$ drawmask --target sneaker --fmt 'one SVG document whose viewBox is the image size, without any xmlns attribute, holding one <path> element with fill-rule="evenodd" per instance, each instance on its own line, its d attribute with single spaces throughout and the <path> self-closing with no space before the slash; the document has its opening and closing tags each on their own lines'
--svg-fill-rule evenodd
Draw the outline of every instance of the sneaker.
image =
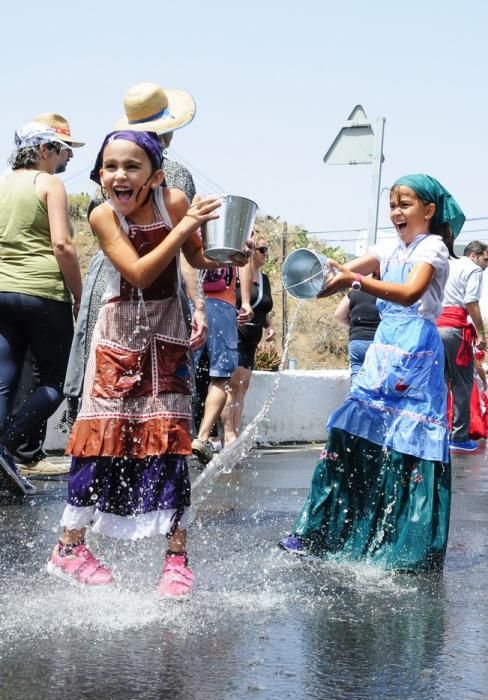
<svg viewBox="0 0 488 700">
<path fill-rule="evenodd" d="M 221 451 L 222 449 L 222 441 L 219 439 L 210 439 L 208 442 L 213 452 L 213 453 L 217 453 Z"/>
<path fill-rule="evenodd" d="M 54 549 L 51 558 L 47 564 L 47 569 L 48 573 L 68 582 L 73 585 L 90 585 L 94 586 L 103 585 L 108 585 L 113 583 L 113 578 L 111 570 L 94 557 L 85 545 L 81 544 L 74 548 L 73 553 L 62 557 L 59 553 L 59 543 Z"/>
<path fill-rule="evenodd" d="M 193 574 L 186 564 L 186 559 L 185 555 L 174 556 L 166 557 L 162 572 L 162 577 L 158 589 L 160 596 L 182 599 L 191 595 L 193 582 Z"/>
<path fill-rule="evenodd" d="M 209 441 L 204 441 L 199 438 L 194 438 L 191 445 L 193 454 L 195 454 L 201 463 L 206 464 L 212 460 L 213 456 L 213 452 L 212 447 Z"/>
<path fill-rule="evenodd" d="M 454 441 L 450 441 L 449 446 L 451 451 L 472 452 L 477 450 L 479 446 L 478 442 L 469 440 L 467 441 L 462 441 L 458 442 Z"/>
<path fill-rule="evenodd" d="M 0 483 L 4 484 L 7 491 L 21 496 L 30 495 L 34 495 L 37 491 L 36 487 L 20 474 L 12 456 L 4 446 L 0 445 Z"/>
<path fill-rule="evenodd" d="M 307 550 L 303 541 L 300 537 L 293 535 L 289 535 L 278 542 L 278 546 L 282 549 L 294 554 L 302 556 L 307 554 Z"/>
<path fill-rule="evenodd" d="M 46 477 L 67 475 L 70 471 L 70 463 L 63 463 L 55 464 L 45 459 L 41 459 L 41 460 L 29 463 L 19 464 L 21 474 L 28 477 L 33 477 L 42 478 Z"/>
</svg>

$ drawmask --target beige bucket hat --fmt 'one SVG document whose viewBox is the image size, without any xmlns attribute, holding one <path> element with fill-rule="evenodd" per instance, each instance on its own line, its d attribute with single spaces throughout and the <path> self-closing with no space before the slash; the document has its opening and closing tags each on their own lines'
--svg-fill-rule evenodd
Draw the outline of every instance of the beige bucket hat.
<svg viewBox="0 0 488 700">
<path fill-rule="evenodd" d="M 67 120 L 59 114 L 51 113 L 42 113 L 33 118 L 33 122 L 45 124 L 57 134 L 61 140 L 72 148 L 84 147 L 85 143 L 76 140 L 72 137 L 69 124 Z"/>
<path fill-rule="evenodd" d="M 124 101 L 125 116 L 116 123 L 115 130 L 154 131 L 159 135 L 176 130 L 191 122 L 194 117 L 196 109 L 195 103 L 190 94 L 178 89 L 164 89 L 156 83 L 144 82 L 130 88 L 125 96 Z"/>
</svg>

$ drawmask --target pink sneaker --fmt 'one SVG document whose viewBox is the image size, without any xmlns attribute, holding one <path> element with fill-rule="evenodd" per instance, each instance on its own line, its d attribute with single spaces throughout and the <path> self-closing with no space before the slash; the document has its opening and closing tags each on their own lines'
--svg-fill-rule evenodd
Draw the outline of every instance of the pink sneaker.
<svg viewBox="0 0 488 700">
<path fill-rule="evenodd" d="M 75 547 L 72 554 L 61 557 L 59 554 L 59 544 L 55 546 L 51 559 L 47 562 L 47 569 L 48 573 L 58 577 L 72 584 L 77 585 L 81 584 L 88 585 L 106 585 L 114 583 L 111 570 L 101 564 L 101 562 L 94 557 L 85 545 L 81 544 Z"/>
<path fill-rule="evenodd" d="M 160 595 L 165 597 L 180 598 L 188 597 L 192 593 L 193 575 L 191 570 L 186 566 L 184 554 L 179 556 L 173 556 L 165 558 L 165 560 L 162 572 L 162 577 L 158 589 Z"/>
</svg>

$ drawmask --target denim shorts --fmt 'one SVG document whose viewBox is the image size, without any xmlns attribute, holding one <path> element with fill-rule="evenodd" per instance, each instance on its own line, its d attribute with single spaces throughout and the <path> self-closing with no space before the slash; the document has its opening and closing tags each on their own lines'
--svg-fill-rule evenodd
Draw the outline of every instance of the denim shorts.
<svg viewBox="0 0 488 700">
<path fill-rule="evenodd" d="M 220 378 L 230 378 L 238 365 L 237 340 L 237 313 L 235 307 L 228 303 L 221 300 L 206 298 L 206 306 L 208 329 L 206 345 L 210 366 L 209 373 L 211 377 Z M 204 348 L 200 348 L 195 354 L 195 365 L 199 362 Z"/>
<path fill-rule="evenodd" d="M 349 361 L 350 365 L 351 379 L 359 372 L 363 364 L 366 352 L 373 340 L 366 340 L 356 339 L 349 342 Z"/>
</svg>

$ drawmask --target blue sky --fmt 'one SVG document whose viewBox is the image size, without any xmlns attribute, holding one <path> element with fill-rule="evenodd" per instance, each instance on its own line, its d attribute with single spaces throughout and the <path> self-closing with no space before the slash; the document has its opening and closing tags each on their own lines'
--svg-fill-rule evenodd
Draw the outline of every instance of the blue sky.
<svg viewBox="0 0 488 700">
<path fill-rule="evenodd" d="M 12 149 L 14 130 L 40 111 L 57 111 L 69 119 L 74 136 L 88 142 L 72 161 L 64 179 L 69 192 L 91 191 L 87 175 L 102 139 L 123 111 L 123 95 L 131 85 L 146 80 L 191 91 L 198 105 L 195 121 L 175 134 L 175 153 L 205 177 L 196 179 L 202 190 L 211 191 L 209 179 L 224 190 L 256 199 L 262 211 L 313 231 L 367 227 L 371 172 L 369 166 L 325 166 L 321 160 L 353 107 L 360 102 L 370 118 L 383 115 L 386 119 L 382 184 L 386 186 L 401 174 L 424 171 L 436 176 L 455 196 L 469 218 L 488 217 L 486 181 L 487 50 L 488 4 L 483 0 L 412 0 L 408 3 L 312 0 L 248 0 L 244 2 L 127 2 L 41 3 L 11 3 L 2 10 L 0 49 L 2 56 L 3 115 L 0 136 L 0 158 L 3 164 Z M 488 220 L 466 224 L 466 230 L 482 229 L 466 237 L 488 239 Z M 380 225 L 388 225 L 387 193 L 381 197 Z M 331 239 L 346 239 L 353 234 L 334 234 Z"/>
</svg>

